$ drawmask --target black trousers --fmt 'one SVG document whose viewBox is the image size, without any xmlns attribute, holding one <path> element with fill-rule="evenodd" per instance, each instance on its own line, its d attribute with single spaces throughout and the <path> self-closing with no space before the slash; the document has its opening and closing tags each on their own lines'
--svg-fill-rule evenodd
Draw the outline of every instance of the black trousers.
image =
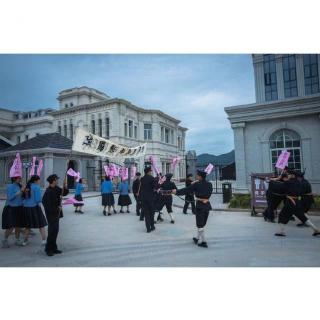
<svg viewBox="0 0 320 320">
<path fill-rule="evenodd" d="M 280 196 L 270 195 L 272 196 L 267 197 L 267 203 L 268 205 L 266 210 L 265 213 L 264 213 L 267 218 L 273 220 L 275 217 L 275 211 L 281 203 L 285 198 Z"/>
<path fill-rule="evenodd" d="M 136 213 L 139 217 L 141 214 L 141 202 L 137 196 L 135 195 L 134 195 L 136 202 Z"/>
<path fill-rule="evenodd" d="M 145 223 L 147 231 L 149 231 L 154 228 L 154 209 L 151 204 L 147 203 L 142 203 L 142 215 L 143 215 L 145 219 Z"/>
<path fill-rule="evenodd" d="M 290 200 L 285 198 L 284 202 L 284 206 L 280 212 L 278 222 L 282 224 L 287 224 L 292 216 L 294 215 L 303 223 L 304 223 L 309 219 L 305 216 L 301 200 L 295 200 L 295 204 Z"/>
<path fill-rule="evenodd" d="M 173 212 L 172 207 L 172 205 L 173 201 L 172 196 L 162 196 L 160 199 L 159 207 L 159 211 L 161 211 L 163 208 L 165 206 L 168 213 L 172 213 Z"/>
<path fill-rule="evenodd" d="M 197 228 L 204 228 L 207 222 L 207 221 L 209 214 L 209 210 L 204 208 L 200 208 L 196 207 L 195 213 L 196 217 L 196 222 Z"/>
<path fill-rule="evenodd" d="M 185 203 L 183 209 L 183 213 L 187 213 L 187 210 L 189 206 L 190 203 L 191 205 L 192 213 L 195 213 L 195 206 L 194 197 L 188 198 L 187 196 L 185 199 Z"/>
<path fill-rule="evenodd" d="M 56 242 L 59 231 L 59 220 L 61 219 L 57 219 L 52 222 L 48 222 L 48 234 L 47 241 L 45 249 L 46 252 L 54 252 L 56 249 L 57 251 L 57 246 Z"/>
</svg>

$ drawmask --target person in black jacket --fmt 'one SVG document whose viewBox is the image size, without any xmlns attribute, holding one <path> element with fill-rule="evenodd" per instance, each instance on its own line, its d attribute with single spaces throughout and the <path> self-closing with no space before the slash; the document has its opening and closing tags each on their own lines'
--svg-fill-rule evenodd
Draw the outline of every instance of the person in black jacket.
<svg viewBox="0 0 320 320">
<path fill-rule="evenodd" d="M 152 170 L 150 166 L 144 169 L 145 175 L 141 179 L 140 196 L 142 208 L 142 214 L 144 215 L 147 232 L 149 233 L 155 229 L 154 223 L 155 203 L 155 190 L 158 189 L 158 183 L 152 175 Z"/>
<path fill-rule="evenodd" d="M 206 181 L 206 172 L 199 170 L 198 169 L 196 179 L 198 180 L 189 186 L 185 188 L 177 190 L 173 190 L 173 194 L 181 195 L 192 194 L 194 193 L 196 197 L 196 206 L 195 210 L 196 220 L 196 224 L 198 231 L 198 236 L 193 238 L 194 243 L 201 247 L 207 248 L 208 246 L 204 234 L 204 228 L 206 225 L 209 214 L 209 212 L 212 208 L 209 199 L 211 196 L 213 189 L 212 184 Z"/>
<path fill-rule="evenodd" d="M 195 213 L 195 204 L 194 195 L 192 194 L 188 194 L 186 195 L 185 196 L 185 202 L 183 210 L 184 215 L 185 214 L 187 214 L 187 209 L 188 211 L 189 204 L 191 204 L 192 212 L 194 215 Z M 192 183 L 193 182 L 192 178 L 193 176 L 192 174 L 188 174 L 186 178 L 185 185 L 185 187 L 189 187 Z"/>
<path fill-rule="evenodd" d="M 165 206 L 168 213 L 170 217 L 172 225 L 174 222 L 172 206 L 173 199 L 172 197 L 172 193 L 167 191 L 171 191 L 177 188 L 174 182 L 170 181 L 173 175 L 171 173 L 167 173 L 169 174 L 166 174 L 166 179 L 162 185 L 160 186 L 160 190 L 159 195 L 160 193 L 159 207 L 160 213 L 164 206 Z"/>
<path fill-rule="evenodd" d="M 141 174 L 142 173 L 138 172 L 136 173 L 136 177 L 133 183 L 132 187 L 132 191 L 134 195 L 134 197 L 136 201 L 136 215 L 139 216 L 140 216 L 140 220 L 143 221 L 144 217 L 142 215 L 141 207 L 140 192 L 141 178 Z"/>
<path fill-rule="evenodd" d="M 66 186 L 66 181 L 64 181 L 64 185 L 63 189 L 58 186 L 58 180 L 59 178 L 55 173 L 47 178 L 49 185 L 45 192 L 43 196 L 42 201 L 45 211 L 46 216 L 48 223 L 48 235 L 45 250 L 48 256 L 52 256 L 55 254 L 59 254 L 63 251 L 58 250 L 56 242 L 59 230 L 59 219 L 63 217 L 63 214 L 61 205 L 62 196 L 68 195 L 69 191 Z"/>
</svg>

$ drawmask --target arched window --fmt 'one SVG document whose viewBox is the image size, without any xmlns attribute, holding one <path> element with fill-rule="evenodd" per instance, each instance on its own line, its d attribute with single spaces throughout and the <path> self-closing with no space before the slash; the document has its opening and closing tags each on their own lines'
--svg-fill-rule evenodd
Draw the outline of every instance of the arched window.
<svg viewBox="0 0 320 320">
<path fill-rule="evenodd" d="M 301 147 L 301 140 L 299 134 L 294 131 L 285 129 L 281 129 L 273 133 L 270 138 L 270 147 L 272 167 L 274 169 L 279 155 L 280 155 L 281 151 L 286 150 L 290 152 L 290 156 L 288 164 L 289 167 L 294 169 L 301 170 L 302 166 Z"/>
</svg>

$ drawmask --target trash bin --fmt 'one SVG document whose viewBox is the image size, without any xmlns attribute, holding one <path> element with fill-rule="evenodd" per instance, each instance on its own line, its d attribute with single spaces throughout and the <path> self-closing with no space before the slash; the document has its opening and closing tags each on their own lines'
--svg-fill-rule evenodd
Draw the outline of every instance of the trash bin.
<svg viewBox="0 0 320 320">
<path fill-rule="evenodd" d="M 224 182 L 226 183 L 222 183 L 223 202 L 224 203 L 229 203 L 231 199 L 232 195 L 232 184 L 230 183 Z"/>
</svg>

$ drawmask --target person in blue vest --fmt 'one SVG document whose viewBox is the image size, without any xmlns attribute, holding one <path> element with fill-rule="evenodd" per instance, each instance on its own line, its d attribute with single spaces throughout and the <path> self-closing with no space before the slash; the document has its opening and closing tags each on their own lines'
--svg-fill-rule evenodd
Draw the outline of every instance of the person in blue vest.
<svg viewBox="0 0 320 320">
<path fill-rule="evenodd" d="M 29 244 L 29 234 L 31 229 L 39 229 L 42 241 L 42 246 L 46 246 L 46 233 L 45 228 L 47 225 L 47 221 L 41 208 L 40 203 L 42 202 L 42 198 L 40 186 L 40 177 L 37 175 L 33 175 L 28 182 L 25 190 L 23 194 L 23 216 L 25 223 L 25 227 L 24 240 L 22 244 L 24 246 Z"/>
<path fill-rule="evenodd" d="M 120 184 L 119 187 L 119 192 L 118 205 L 121 207 L 120 212 L 120 213 L 124 213 L 123 208 L 125 206 L 127 206 L 127 213 L 130 213 L 129 208 L 129 207 L 132 203 L 131 199 L 129 195 L 129 188 L 128 181 L 122 179 Z"/>
<path fill-rule="evenodd" d="M 75 194 L 74 198 L 78 201 L 83 201 L 82 194 L 82 193 L 84 190 L 84 186 L 82 178 L 80 178 L 78 182 L 76 184 Z M 79 213 L 82 214 L 85 213 L 81 210 L 83 206 L 83 204 L 74 204 L 75 209 L 75 213 Z"/>
<path fill-rule="evenodd" d="M 24 223 L 22 217 L 22 195 L 24 190 L 21 185 L 21 176 L 11 177 L 11 184 L 8 184 L 6 190 L 7 199 L 3 210 L 2 217 L 2 229 L 5 230 L 4 234 L 4 238 L 2 241 L 2 248 L 9 248 L 9 244 L 8 239 L 15 228 L 15 244 L 21 246 L 22 242 L 20 239 L 20 228 L 25 228 Z"/>
<path fill-rule="evenodd" d="M 106 217 L 106 207 L 108 207 L 108 216 L 112 215 L 111 214 L 111 207 L 113 208 L 113 212 L 116 214 L 117 212 L 114 207 L 115 202 L 113 193 L 114 189 L 112 182 L 109 176 L 106 176 L 104 181 L 103 181 L 101 185 L 102 204 L 103 208 L 104 206 L 103 213 Z"/>
</svg>

